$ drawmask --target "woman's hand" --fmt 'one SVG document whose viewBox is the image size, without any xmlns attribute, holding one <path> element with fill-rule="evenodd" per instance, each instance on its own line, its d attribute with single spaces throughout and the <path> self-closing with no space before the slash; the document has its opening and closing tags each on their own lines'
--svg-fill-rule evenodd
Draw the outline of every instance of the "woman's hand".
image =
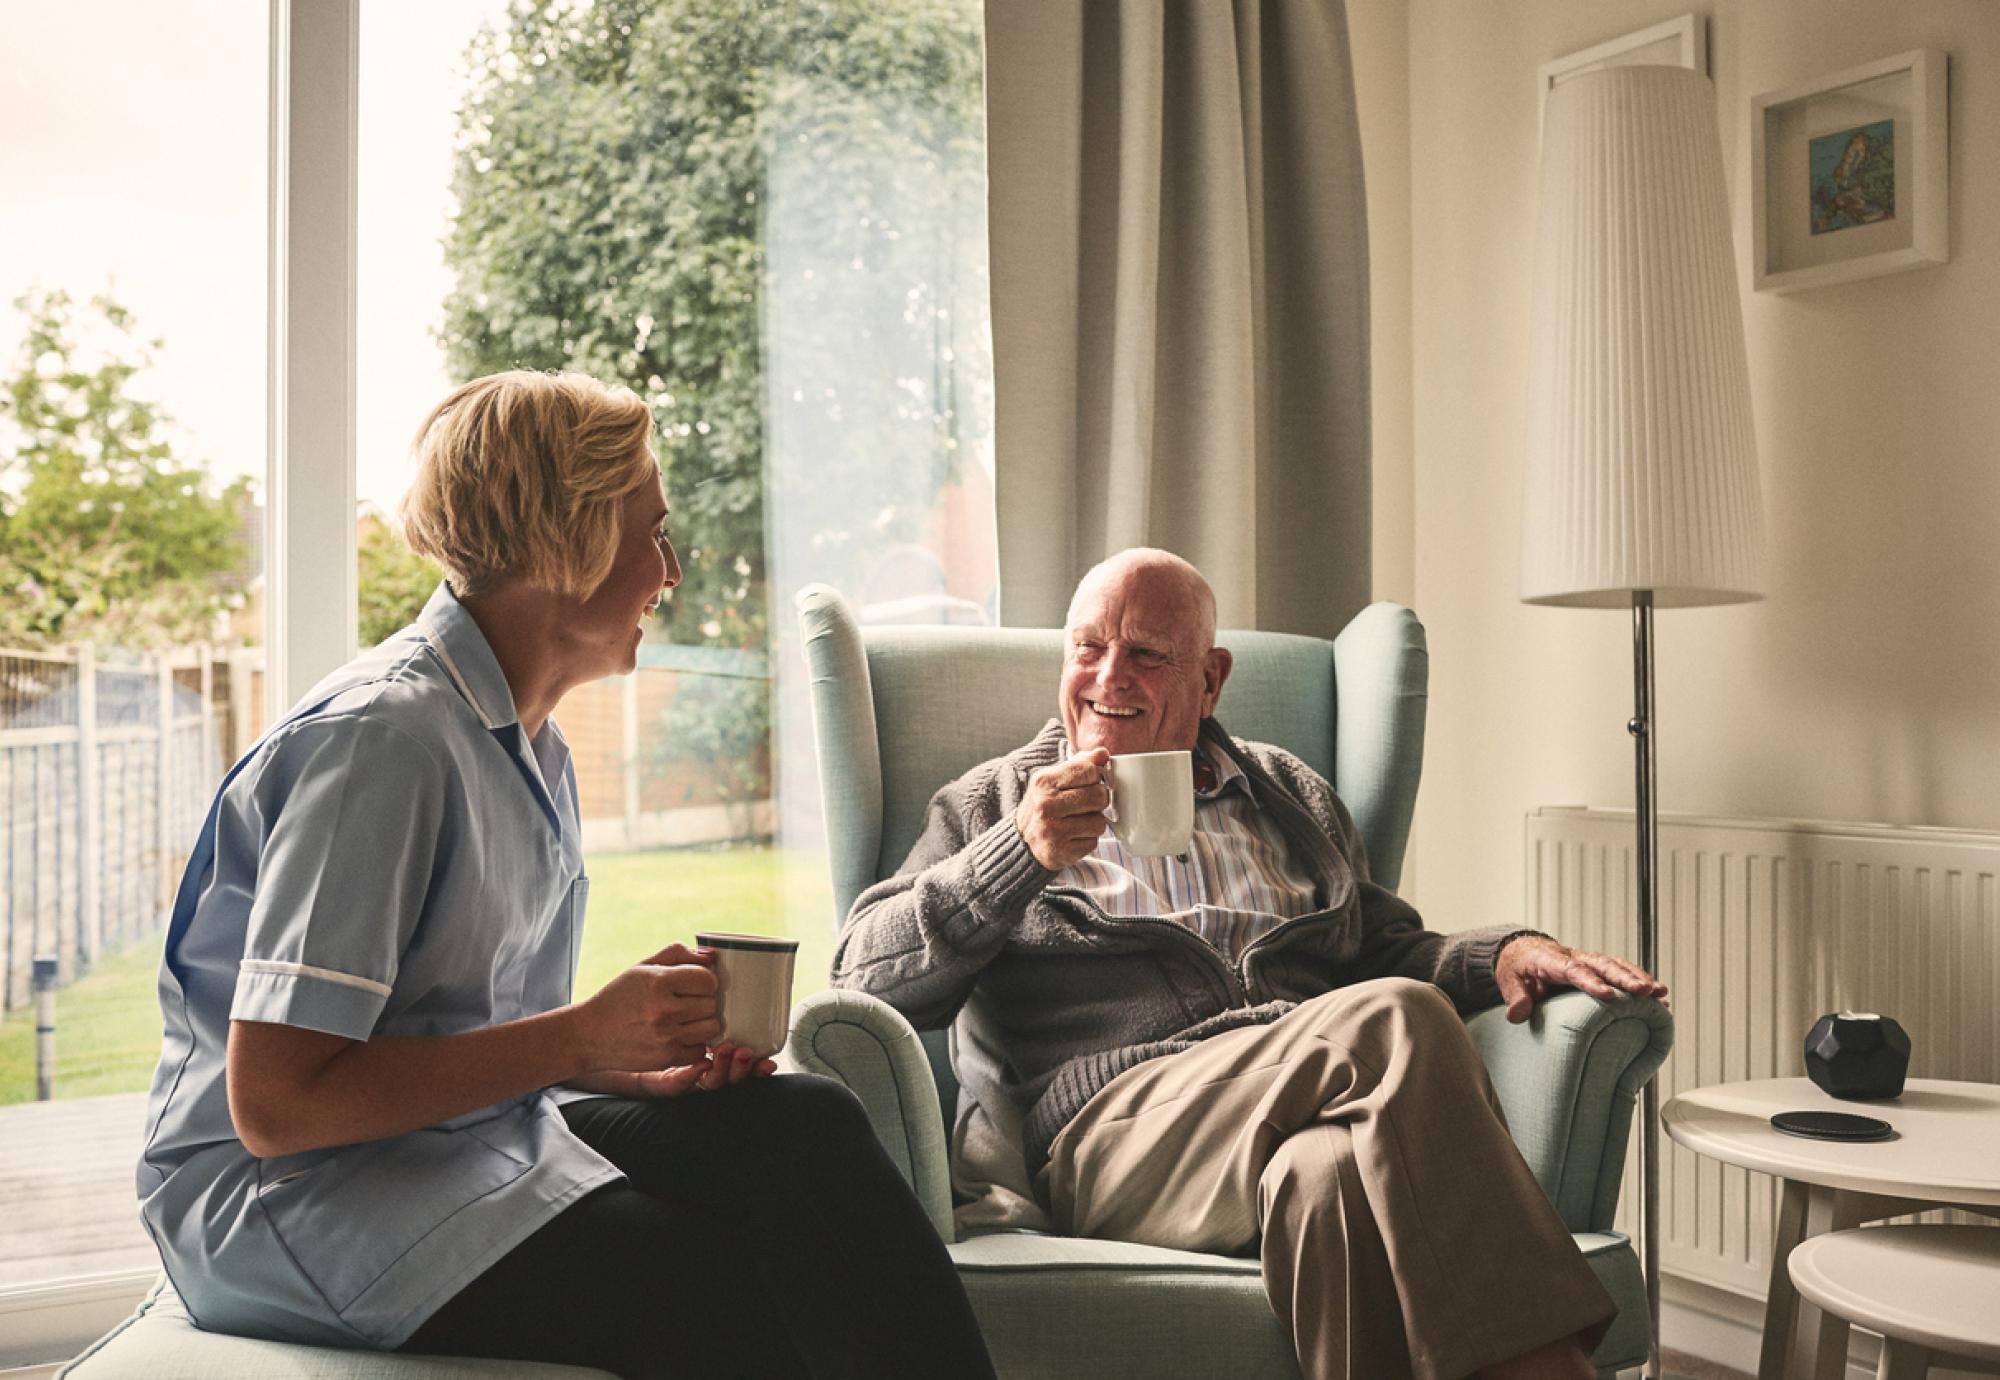
<svg viewBox="0 0 2000 1380">
<path fill-rule="evenodd" d="M 637 1071 L 661 1078 L 695 1068 L 690 1083 L 707 1073 L 709 1044 L 720 1036 L 712 951 L 694 950 L 676 943 L 616 976 L 598 992 L 577 1006 L 585 1066 L 591 1070 Z"/>
<path fill-rule="evenodd" d="M 693 1091 L 714 1091 L 775 1074 L 777 1066 L 771 1058 L 757 1059 L 749 1049 L 736 1047 L 726 1042 L 717 1046 L 704 1059 L 685 1065 L 632 1075 L 632 1085 L 623 1095 L 638 1097 L 674 1097 Z"/>
</svg>

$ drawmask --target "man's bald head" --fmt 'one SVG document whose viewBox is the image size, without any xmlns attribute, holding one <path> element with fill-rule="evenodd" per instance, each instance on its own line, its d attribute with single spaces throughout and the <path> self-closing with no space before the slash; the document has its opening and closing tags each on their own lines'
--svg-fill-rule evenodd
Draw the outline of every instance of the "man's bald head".
<svg viewBox="0 0 2000 1380">
<path fill-rule="evenodd" d="M 1229 652 L 1214 647 L 1216 608 L 1213 591 L 1197 569 L 1179 556 L 1153 548 L 1135 548 L 1118 553 L 1092 568 L 1079 583 L 1067 614 L 1061 709 L 1072 746 L 1079 751 L 1101 745 L 1113 754 L 1192 749 L 1203 717 L 1212 712 L 1230 665 Z"/>
<path fill-rule="evenodd" d="M 1079 581 L 1065 621 L 1066 629 L 1074 624 L 1080 604 L 1110 588 L 1125 597 L 1143 600 L 1149 609 L 1179 620 L 1201 652 L 1213 647 L 1216 622 L 1216 599 L 1208 582 L 1196 567 L 1181 557 L 1164 549 L 1143 547 L 1126 549 L 1093 566 Z"/>
</svg>

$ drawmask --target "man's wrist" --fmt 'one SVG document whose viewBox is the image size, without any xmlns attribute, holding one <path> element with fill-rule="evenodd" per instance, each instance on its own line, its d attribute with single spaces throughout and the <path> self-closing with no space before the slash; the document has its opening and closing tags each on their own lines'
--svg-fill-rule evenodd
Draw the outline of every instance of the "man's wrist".
<svg viewBox="0 0 2000 1380">
<path fill-rule="evenodd" d="M 1504 935 L 1494 949 L 1494 967 L 1497 971 L 1508 947 L 1521 939 L 1541 939 L 1556 943 L 1552 936 L 1538 930 L 1523 928 Z"/>
</svg>

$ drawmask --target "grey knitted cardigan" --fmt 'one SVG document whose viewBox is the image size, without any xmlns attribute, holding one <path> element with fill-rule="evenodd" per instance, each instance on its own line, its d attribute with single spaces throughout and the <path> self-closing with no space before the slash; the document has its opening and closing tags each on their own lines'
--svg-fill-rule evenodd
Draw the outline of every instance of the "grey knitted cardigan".
<svg viewBox="0 0 2000 1380">
<path fill-rule="evenodd" d="M 1501 926 L 1447 935 L 1427 932 L 1414 908 L 1368 879 L 1365 855 L 1350 816 L 1327 782 L 1292 754 L 1268 745 L 1237 741 L 1209 718 L 1200 736 L 1235 759 L 1314 881 L 1318 910 L 1277 925 L 1251 942 L 1234 962 L 1179 922 L 1155 918 L 1105 916 L 1080 889 L 1063 885 L 1033 857 L 1013 818 L 1031 772 L 1062 759 L 1067 741 L 1056 719 L 1024 747 L 975 768 L 937 792 L 929 804 L 924 827 L 901 870 L 858 896 L 839 940 L 831 970 L 834 986 L 863 990 L 889 1002 L 922 1030 L 960 1022 L 954 1052 L 960 1082 L 989 1109 L 1003 1098 L 1019 1123 L 1028 1172 L 1038 1172 L 1057 1134 L 1107 1082 L 1142 1061 L 1176 1052 L 1223 1031 L 1272 1021 L 1303 1000 L 1354 982 L 1394 975 L 1433 982 L 1466 1014 L 1499 1001 L 1493 970 L 1499 947 L 1520 928 Z"/>
</svg>

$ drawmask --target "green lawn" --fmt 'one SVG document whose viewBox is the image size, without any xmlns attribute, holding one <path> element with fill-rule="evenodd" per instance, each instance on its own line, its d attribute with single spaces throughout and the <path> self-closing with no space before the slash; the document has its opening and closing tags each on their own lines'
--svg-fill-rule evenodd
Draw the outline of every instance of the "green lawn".
<svg viewBox="0 0 2000 1380">
<path fill-rule="evenodd" d="M 822 856 L 759 846 L 646 852 L 592 857 L 587 867 L 593 885 L 576 990 L 590 993 L 615 973 L 677 940 L 691 943 L 696 929 L 732 929 L 768 933 L 794 933 L 801 940 L 794 998 L 824 989 L 832 948 L 830 885 Z M 145 1089 L 158 1055 L 160 1031 L 155 989 L 161 942 L 155 940 L 101 961 L 92 973 L 58 993 L 57 1097 L 71 1098 Z M 33 1100 L 35 1092 L 33 1013 L 20 1011 L 0 1023 L 0 1104 Z M 799 927 L 785 925 L 787 892 Z"/>
</svg>

